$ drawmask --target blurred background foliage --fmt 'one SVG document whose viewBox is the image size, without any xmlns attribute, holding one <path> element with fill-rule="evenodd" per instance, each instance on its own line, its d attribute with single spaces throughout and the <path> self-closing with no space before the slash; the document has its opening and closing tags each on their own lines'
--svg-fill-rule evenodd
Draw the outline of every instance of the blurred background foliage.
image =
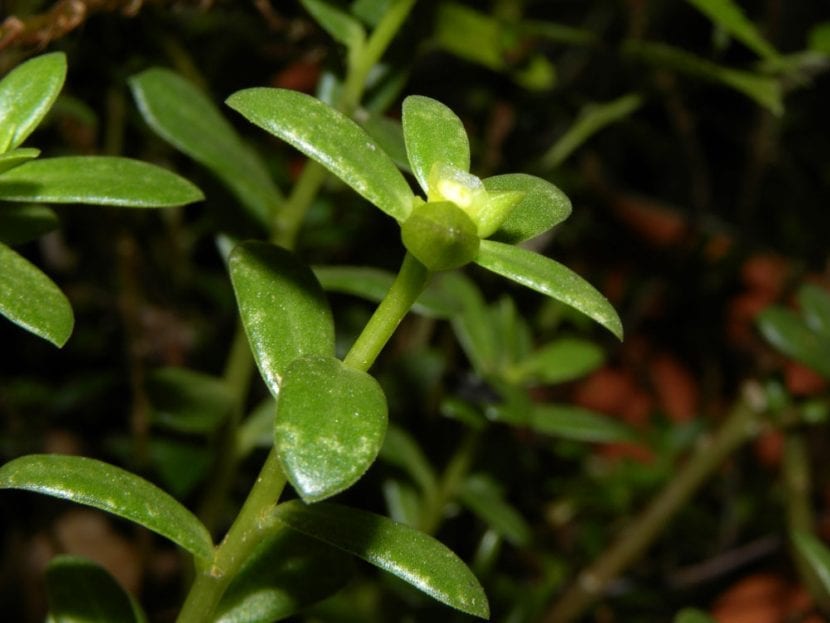
<svg viewBox="0 0 830 623">
<path fill-rule="evenodd" d="M 803 282 L 826 292 L 830 210 L 830 134 L 820 129 L 830 101 L 830 5 L 821 0 L 749 0 L 738 4 L 698 0 L 592 0 L 449 2 L 421 0 L 373 73 L 357 116 L 396 145 L 400 98 L 412 92 L 437 98 L 457 111 L 471 136 L 474 174 L 526 171 L 553 181 L 571 197 L 575 212 L 564 226 L 530 244 L 583 274 L 615 303 L 627 331 L 622 345 L 562 307 L 473 270 L 440 281 L 459 307 L 413 315 L 403 326 L 376 368 L 389 397 L 393 426 L 381 460 L 345 498 L 434 533 L 473 566 L 490 594 L 495 621 L 557 621 L 553 607 L 579 570 L 607 551 L 625 525 L 673 478 L 707 431 L 716 429 L 750 388 L 754 393 L 751 443 L 730 445 L 730 456 L 655 534 L 644 556 L 615 576 L 587 621 L 667 621 L 687 605 L 725 621 L 819 621 L 825 594 L 804 576 L 790 551 L 788 531 L 797 527 L 829 538 L 830 482 L 822 466 L 829 442 L 825 421 L 829 351 L 805 355 L 803 344 L 824 342 L 780 331 L 776 311 L 756 325 L 757 314 L 773 304 L 790 309 Z M 237 439 L 240 469 L 227 471 L 226 422 L 233 407 L 220 380 L 236 324 L 234 300 L 221 255 L 229 240 L 263 236 L 261 227 L 211 173 L 152 133 L 134 103 L 127 79 L 154 65 L 173 69 L 199 87 L 261 155 L 278 188 L 287 195 L 303 164 L 298 153 L 228 115 L 221 102 L 238 88 L 271 85 L 328 96 L 345 70 L 345 51 L 298 2 L 180 0 L 0 1 L 0 73 L 42 50 L 63 50 L 69 61 L 67 87 L 35 138 L 45 154 L 121 154 L 165 165 L 197 183 L 207 196 L 205 203 L 152 215 L 92 207 L 58 211 L 61 228 L 19 248 L 59 283 L 77 313 L 75 334 L 61 351 L 5 322 L 0 327 L 0 452 L 4 461 L 27 452 L 83 453 L 137 469 L 225 528 L 262 458 L 258 440 L 269 431 L 267 392 L 257 381 L 246 396 L 246 417 Z M 46 608 L 42 569 L 57 552 L 85 555 L 100 562 L 145 603 L 153 621 L 171 621 L 188 575 L 173 549 L 115 520 L 50 499 L 12 491 L 1 498 L 0 607 L 5 621 L 41 621 Z M 402 250 L 394 227 L 349 190 L 330 180 L 314 202 L 296 246 L 309 264 L 396 269 Z M 463 620 L 396 582 L 361 567 L 345 589 L 297 621 Z M 364 273 L 356 285 L 329 274 L 341 354 L 371 313 Z M 331 3 L 370 25 L 385 0 Z M 217 473 L 232 474 L 228 499 L 210 499 Z"/>
</svg>

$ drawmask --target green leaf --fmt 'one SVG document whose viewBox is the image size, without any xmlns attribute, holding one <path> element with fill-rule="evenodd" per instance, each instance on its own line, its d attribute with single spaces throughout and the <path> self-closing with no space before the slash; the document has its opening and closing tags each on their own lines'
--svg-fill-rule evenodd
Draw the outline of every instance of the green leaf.
<svg viewBox="0 0 830 623">
<path fill-rule="evenodd" d="M 354 576 L 354 567 L 351 558 L 340 550 L 292 530 L 276 530 L 262 542 L 247 560 L 222 597 L 213 623 L 270 623 L 292 615 L 339 590 Z"/>
<path fill-rule="evenodd" d="M 0 313 L 19 326 L 59 347 L 63 346 L 71 335 L 74 323 L 74 318 L 71 306 L 68 300 L 56 285 L 39 269 L 6 245 L 0 242 Z"/>
<path fill-rule="evenodd" d="M 823 588 L 828 593 L 830 593 L 830 550 L 819 540 L 814 536 L 806 532 L 796 530 L 791 533 L 792 540 L 798 553 L 812 570 Z"/>
<path fill-rule="evenodd" d="M 592 442 L 599 443 L 631 441 L 636 437 L 631 429 L 619 422 L 607 416 L 579 407 L 564 405 L 543 404 L 534 406 L 529 415 L 528 424 L 534 431 L 553 436 L 583 442 Z"/>
<path fill-rule="evenodd" d="M 170 367 L 155 370 L 148 376 L 146 388 L 152 409 L 151 417 L 154 423 L 168 429 L 185 433 L 207 434 L 215 431 L 230 413 L 235 404 L 234 395 L 222 379 L 188 369 Z"/>
<path fill-rule="evenodd" d="M 388 479 L 383 482 L 382 489 L 389 516 L 395 521 L 417 528 L 422 520 L 424 505 L 422 497 L 414 486 L 406 482 L 394 479 Z"/>
<path fill-rule="evenodd" d="M 502 26 L 494 17 L 454 2 L 443 2 L 438 7 L 434 37 L 438 46 L 461 58 L 496 71 L 504 71 L 507 67 L 503 52 L 505 38 Z"/>
<path fill-rule="evenodd" d="M 540 178 L 525 174 L 507 174 L 483 179 L 483 184 L 487 191 L 520 191 L 526 194 L 510 212 L 491 239 L 515 244 L 542 234 L 568 218 L 571 212 L 571 203 L 567 196 L 554 185 Z"/>
<path fill-rule="evenodd" d="M 762 59 L 771 60 L 778 59 L 780 55 L 761 34 L 756 27 L 744 14 L 741 8 L 731 0 L 688 0 L 696 9 L 708 17 L 711 21 L 759 55 Z"/>
<path fill-rule="evenodd" d="M 51 620 L 55 623 L 144 623 L 146 619 L 140 607 L 136 602 L 105 569 L 93 562 L 81 557 L 69 555 L 59 555 L 50 561 L 46 573 L 46 582 Z"/>
<path fill-rule="evenodd" d="M 244 458 L 256 447 L 270 448 L 273 444 L 276 407 L 276 401 L 270 396 L 254 408 L 254 410 L 245 418 L 236 435 L 237 447 L 236 453 L 239 458 Z"/>
<path fill-rule="evenodd" d="M 412 208 L 413 194 L 403 176 L 391 160 L 365 131 L 349 118 L 311 96 L 289 90 L 265 88 L 254 88 L 236 92 L 228 98 L 227 104 L 253 123 L 289 143 L 304 154 L 317 161 L 365 198 L 398 221 L 405 220 Z"/>
<path fill-rule="evenodd" d="M 180 498 L 187 495 L 209 475 L 211 467 L 215 459 L 214 454 L 205 444 L 194 444 L 166 438 L 158 437 L 149 441 L 148 448 L 148 458 L 159 480 L 171 493 Z"/>
<path fill-rule="evenodd" d="M 262 242 L 246 242 L 235 247 L 229 258 L 229 270 L 242 321 L 257 364 L 266 384 L 274 396 L 278 394 L 282 376 L 291 362 L 302 355 L 333 355 L 335 346 L 333 320 L 325 294 L 310 269 L 287 250 Z"/>
<path fill-rule="evenodd" d="M 30 59 L 9 72 L 0 82 L 0 154 L 18 146 L 30 135 L 50 109 L 63 85 L 66 73 L 66 59 L 63 53 L 55 52 Z"/>
<path fill-rule="evenodd" d="M 441 602 L 466 613 L 486 619 L 489 615 L 489 607 L 484 591 L 476 578 L 463 561 L 437 540 L 414 529 L 375 514 L 329 503 L 323 503 L 307 506 L 298 500 L 279 505 L 272 514 L 275 519 L 291 528 L 351 553 L 394 575 Z"/>
<path fill-rule="evenodd" d="M 424 96 L 409 96 L 403 101 L 402 112 L 402 123 L 407 155 L 414 174 L 424 192 L 430 194 L 428 182 L 433 166 L 437 164 L 450 164 L 465 172 L 470 169 L 470 151 L 468 137 L 461 121 L 450 108 L 435 100 Z"/>
<path fill-rule="evenodd" d="M 437 479 L 434 471 L 425 455 L 412 436 L 400 427 L 393 425 L 389 425 L 379 457 L 386 462 L 401 468 L 421 487 L 422 491 L 429 495 L 435 492 L 437 488 Z"/>
<path fill-rule="evenodd" d="M 476 262 L 483 267 L 518 283 L 562 302 L 585 314 L 609 330 L 621 340 L 623 335 L 622 324 L 616 312 L 607 299 L 582 278 L 560 263 L 525 249 L 497 242 L 484 240 L 481 244 L 480 252 Z"/>
<path fill-rule="evenodd" d="M 351 486 L 364 474 L 374 461 L 382 445 L 387 425 L 387 408 L 384 393 L 375 379 L 365 372 L 347 367 L 337 358 L 314 355 L 296 359 L 286 371 L 278 398 L 275 432 L 275 447 L 287 478 L 304 500 L 311 502 L 327 498 Z"/>
<path fill-rule="evenodd" d="M 412 172 L 408 158 L 401 123 L 379 114 L 367 114 L 360 110 L 360 115 L 357 119 L 360 125 L 390 157 L 398 168 L 408 172 Z"/>
<path fill-rule="evenodd" d="M 494 480 L 484 475 L 472 475 L 465 480 L 459 493 L 460 501 L 488 525 L 512 544 L 518 547 L 525 547 L 530 543 L 532 536 L 530 527 L 518 511 L 505 500 L 502 492 Z"/>
<path fill-rule="evenodd" d="M 18 148 L 4 153 L 0 154 L 0 174 L 19 166 L 24 163 L 36 158 L 40 155 L 40 150 L 32 148 Z"/>
<path fill-rule="evenodd" d="M 401 227 L 401 239 L 408 252 L 431 271 L 436 272 L 454 269 L 468 264 L 476 257 L 480 243 L 476 225 L 466 212 L 451 201 L 430 202 L 417 205 Z"/>
<path fill-rule="evenodd" d="M 0 488 L 28 490 L 97 508 L 137 523 L 171 540 L 203 561 L 209 560 L 214 552 L 209 532 L 194 515 L 168 494 L 149 482 L 127 471 L 100 461 L 84 457 L 55 455 L 27 455 L 0 466 Z"/>
<path fill-rule="evenodd" d="M 575 338 L 563 338 L 547 344 L 523 359 L 509 371 L 510 377 L 523 382 L 536 382 L 553 384 L 566 382 L 583 376 L 595 369 L 604 362 L 604 354 L 601 348 L 589 341 Z"/>
<path fill-rule="evenodd" d="M 29 204 L 16 205 L 12 204 L 0 205 L 0 243 L 12 245 L 27 242 L 59 227 L 59 220 L 54 211 L 44 206 Z"/>
<path fill-rule="evenodd" d="M 677 613 L 672 623 L 716 623 L 716 621 L 706 613 L 700 610 L 692 608 L 685 608 Z"/>
<path fill-rule="evenodd" d="M 806 284 L 799 289 L 798 296 L 798 300 L 802 310 L 802 313 L 808 326 L 814 331 L 830 338 L 830 293 L 825 289 L 815 285 L 810 284 Z"/>
<path fill-rule="evenodd" d="M 254 218 L 270 227 L 274 212 L 284 201 L 260 157 L 246 145 L 211 100 L 192 83 L 172 71 L 154 67 L 131 77 L 129 82 L 139 110 L 150 127 L 168 142 L 207 168 L 225 184 Z"/>
<path fill-rule="evenodd" d="M 314 18 L 321 27 L 338 42 L 346 46 L 352 54 L 358 53 L 363 47 L 365 40 L 365 32 L 360 23 L 348 14 L 321 0 L 300 0 L 304 7 Z"/>
<path fill-rule="evenodd" d="M 126 158 L 99 156 L 75 156 L 36 160 L 22 165 L 0 176 L 0 200 L 54 203 L 77 203 L 144 208 L 180 206 L 204 199 L 201 191 L 188 181 L 174 173 L 151 164 Z"/>
<path fill-rule="evenodd" d="M 823 376 L 830 377 L 830 336 L 814 332 L 801 317 L 791 310 L 775 306 L 764 310 L 755 318 L 761 332 L 768 342 L 787 356 L 791 357 L 812 368 Z"/>
<path fill-rule="evenodd" d="M 824 54 L 830 56 L 830 21 L 826 21 L 814 25 L 810 30 L 808 36 L 808 48 L 813 51 L 819 52 Z"/>
</svg>

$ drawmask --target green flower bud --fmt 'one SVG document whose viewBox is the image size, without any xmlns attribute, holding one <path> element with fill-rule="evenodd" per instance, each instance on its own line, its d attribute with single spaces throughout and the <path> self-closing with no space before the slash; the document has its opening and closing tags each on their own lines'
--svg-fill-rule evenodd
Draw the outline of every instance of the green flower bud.
<svg viewBox="0 0 830 623">
<path fill-rule="evenodd" d="M 423 203 L 415 206 L 412 213 L 403 224 L 401 228 L 403 244 L 412 255 L 431 271 L 440 271 L 458 268 L 474 260 L 477 256 L 480 242 L 476 225 L 464 211 L 451 201 Z"/>
</svg>

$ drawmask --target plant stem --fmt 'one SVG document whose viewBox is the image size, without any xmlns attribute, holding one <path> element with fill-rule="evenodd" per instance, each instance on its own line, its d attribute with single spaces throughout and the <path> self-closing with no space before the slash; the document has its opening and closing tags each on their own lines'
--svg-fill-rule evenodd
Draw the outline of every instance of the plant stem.
<svg viewBox="0 0 830 623">
<path fill-rule="evenodd" d="M 729 455 L 747 439 L 757 432 L 759 412 L 763 410 L 764 402 L 760 388 L 755 385 L 744 387 L 743 395 L 733 407 L 725 422 L 712 438 L 699 445 L 693 455 L 666 486 L 637 517 L 633 519 L 615 542 L 593 563 L 578 575 L 577 580 L 551 608 L 543 620 L 547 623 L 566 623 L 576 619 L 599 597 L 609 582 L 636 560 L 653 542 L 667 525 L 671 518 L 715 471 Z"/>
<path fill-rule="evenodd" d="M 277 212 L 273 228 L 272 242 L 288 249 L 293 249 L 296 244 L 297 235 L 308 210 L 318 193 L 328 174 L 327 170 L 321 165 L 315 161 L 309 160 L 305 164 L 290 196 Z"/>
<path fill-rule="evenodd" d="M 211 615 L 214 611 L 227 587 L 236 575 L 242 565 L 261 542 L 266 534 L 272 531 L 268 517 L 284 487 L 286 480 L 275 453 L 272 448 L 241 510 L 222 543 L 217 547 L 211 564 L 199 571 L 178 618 L 176 623 L 202 623 L 212 620 Z"/>
<path fill-rule="evenodd" d="M 367 372 L 401 321 L 425 287 L 431 273 L 416 259 L 408 252 L 404 258 L 401 268 L 390 289 L 349 351 L 344 360 L 345 365 Z"/>
<path fill-rule="evenodd" d="M 465 437 L 444 470 L 434 495 L 425 500 L 424 510 L 419 528 L 427 534 L 434 534 L 439 528 L 446 505 L 456 497 L 462 484 L 468 473 L 477 449 L 480 436 L 479 432 L 475 430 L 470 430 Z"/>
</svg>

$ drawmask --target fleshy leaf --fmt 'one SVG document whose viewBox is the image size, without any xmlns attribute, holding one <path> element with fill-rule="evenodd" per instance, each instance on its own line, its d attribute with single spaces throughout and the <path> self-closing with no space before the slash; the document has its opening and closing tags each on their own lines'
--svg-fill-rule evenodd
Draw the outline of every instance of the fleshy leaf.
<svg viewBox="0 0 830 623">
<path fill-rule="evenodd" d="M 57 623 L 144 623 L 146 618 L 136 602 L 105 569 L 93 562 L 81 557 L 69 555 L 59 555 L 50 561 L 46 573 L 46 580 L 51 620 Z"/>
<path fill-rule="evenodd" d="M 275 432 L 275 446 L 286 476 L 303 499 L 310 502 L 327 498 L 349 487 L 361 477 L 375 460 L 383 442 L 387 424 L 387 409 L 385 395 L 376 380 L 365 372 L 347 367 L 335 357 L 307 356 L 295 360 L 287 369 L 278 399 Z"/>
<path fill-rule="evenodd" d="M 0 178 L 0 200 L 54 203 L 80 203 L 127 207 L 150 208 L 179 206 L 204 199 L 201 191 L 190 182 L 170 171 L 151 164 L 126 158 L 101 156 L 71 156 L 30 161 L 3 174 Z"/>
<path fill-rule="evenodd" d="M 63 346 L 71 335 L 74 323 L 74 317 L 70 303 L 54 282 L 35 266 L 16 252 L 4 244 L 0 243 L 0 313 L 19 326 L 59 347 Z"/>
<path fill-rule="evenodd" d="M 810 367 L 824 376 L 830 377 L 830 337 L 812 330 L 800 316 L 791 310 L 775 306 L 766 309 L 757 316 L 756 321 L 764 337 L 776 348 L 786 355 L 793 358 Z"/>
<path fill-rule="evenodd" d="M 396 576 L 437 600 L 461 611 L 485 619 L 489 618 L 489 607 L 485 593 L 477 579 L 461 559 L 437 540 L 412 528 L 375 514 L 329 503 L 321 503 L 308 506 L 298 500 L 278 505 L 273 514 L 275 519 L 291 528 L 351 553 Z"/>
<path fill-rule="evenodd" d="M 809 566 L 819 581 L 822 587 L 826 593 L 830 594 L 830 549 L 813 535 L 806 532 L 795 530 L 791 536 L 792 540 L 798 553 Z"/>
<path fill-rule="evenodd" d="M 127 471 L 95 459 L 73 456 L 36 454 L 20 457 L 0 467 L 0 488 L 28 490 L 97 508 L 137 523 L 171 540 L 203 561 L 212 557 L 213 545 L 208 531 L 193 514 L 168 494 L 149 482 Z"/>
<path fill-rule="evenodd" d="M 480 242 L 475 224 L 465 211 L 450 201 L 419 203 L 401 227 L 401 239 L 407 250 L 430 271 L 442 271 L 457 268 L 468 264 L 476 257 Z"/>
<path fill-rule="evenodd" d="M 549 343 L 527 356 L 522 358 L 510 372 L 511 377 L 526 382 L 536 382 L 553 384 L 566 382 L 583 376 L 598 367 L 604 360 L 603 350 L 591 341 L 573 338 L 564 338 Z"/>
<path fill-rule="evenodd" d="M 526 194 L 513 208 L 491 239 L 513 244 L 538 236 L 567 219 L 571 212 L 571 203 L 567 196 L 554 185 L 538 177 L 525 174 L 506 174 L 483 179 L 483 184 L 487 191 L 520 191 Z"/>
<path fill-rule="evenodd" d="M 820 334 L 830 337 L 830 293 L 825 289 L 815 285 L 807 284 L 800 288 L 798 294 L 798 300 L 802 310 L 802 313 L 808 326 L 814 331 Z"/>
<path fill-rule="evenodd" d="M 57 228 L 59 224 L 59 219 L 54 211 L 45 206 L 29 204 L 7 204 L 0 207 L 0 243 L 12 245 L 27 242 Z"/>
<path fill-rule="evenodd" d="M 32 148 L 17 148 L 5 153 L 0 154 L 0 174 L 12 169 L 39 156 L 40 150 Z"/>
<path fill-rule="evenodd" d="M 229 258 L 229 270 L 242 321 L 257 364 L 264 381 L 274 396 L 278 395 L 282 376 L 291 362 L 299 357 L 312 354 L 334 356 L 334 325 L 329 306 L 321 287 L 312 272 L 289 251 L 263 242 L 246 242 L 235 247 Z"/>
<path fill-rule="evenodd" d="M 422 96 L 409 96 L 404 100 L 402 110 L 402 123 L 407 155 L 414 174 L 424 192 L 430 194 L 428 179 L 435 164 L 450 164 L 463 171 L 470 171 L 470 151 L 468 138 L 462 122 L 451 109 L 436 100 Z"/>
<path fill-rule="evenodd" d="M 342 551 L 296 531 L 282 529 L 276 530 L 259 545 L 236 576 L 221 600 L 214 623 L 270 623 L 287 617 L 339 590 L 353 577 L 354 566 L 350 557 Z"/>
<path fill-rule="evenodd" d="M 66 59 L 63 53 L 55 52 L 30 59 L 9 72 L 0 82 L 0 154 L 20 145 L 38 125 L 49 110 L 57 97 L 64 83 L 66 72 Z"/>
<path fill-rule="evenodd" d="M 583 313 L 605 327 L 621 340 L 623 335 L 622 324 L 616 312 L 606 298 L 581 277 L 560 263 L 525 249 L 497 242 L 484 240 L 481 244 L 480 251 L 476 263 L 489 270 L 564 303 Z"/>
<path fill-rule="evenodd" d="M 538 432 L 549 435 L 577 441 L 599 443 L 632 441 L 634 437 L 633 431 L 628 427 L 609 417 L 580 407 L 565 405 L 544 404 L 535 406 L 529 411 L 528 426 Z"/>
<path fill-rule="evenodd" d="M 506 501 L 496 482 L 490 478 L 482 475 L 472 475 L 464 482 L 460 492 L 460 501 L 489 526 L 511 543 L 519 547 L 528 545 L 532 537 L 531 529 L 525 520 L 517 510 Z"/>
<path fill-rule="evenodd" d="M 223 182 L 256 219 L 269 226 L 272 215 L 283 200 L 260 157 L 245 144 L 214 104 L 202 91 L 178 74 L 162 68 L 152 68 L 131 77 L 129 81 L 137 105 L 145 120 L 155 132 L 177 148 L 207 168 Z"/>
<path fill-rule="evenodd" d="M 348 14 L 321 0 L 301 0 L 304 7 L 314 18 L 316 22 L 337 41 L 345 46 L 352 52 L 359 50 L 363 46 L 365 39 L 365 32 L 361 24 Z"/>
<path fill-rule="evenodd" d="M 311 96 L 291 90 L 267 88 L 253 88 L 236 92 L 228 98 L 227 104 L 251 122 L 287 142 L 306 155 L 317 161 L 365 198 L 398 221 L 404 220 L 412 208 L 413 194 L 406 181 L 389 157 L 365 131 L 349 118 Z"/>
</svg>

